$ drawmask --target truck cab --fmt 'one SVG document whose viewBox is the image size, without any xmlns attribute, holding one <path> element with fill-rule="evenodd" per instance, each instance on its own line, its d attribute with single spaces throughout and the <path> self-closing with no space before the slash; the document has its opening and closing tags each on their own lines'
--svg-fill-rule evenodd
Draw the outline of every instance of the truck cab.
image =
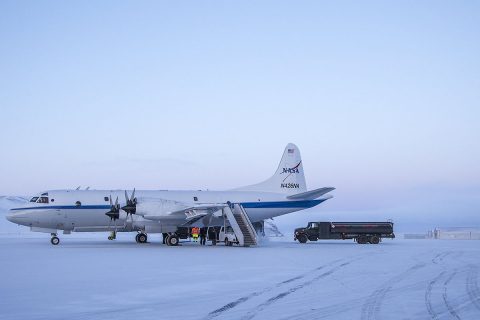
<svg viewBox="0 0 480 320">
<path fill-rule="evenodd" d="M 295 229 L 294 238 L 294 240 L 298 240 L 299 242 L 303 243 L 307 242 L 307 240 L 313 241 L 317 241 L 320 231 L 321 228 L 324 223 L 318 222 L 309 222 L 306 227 L 302 228 L 299 228 Z"/>
</svg>

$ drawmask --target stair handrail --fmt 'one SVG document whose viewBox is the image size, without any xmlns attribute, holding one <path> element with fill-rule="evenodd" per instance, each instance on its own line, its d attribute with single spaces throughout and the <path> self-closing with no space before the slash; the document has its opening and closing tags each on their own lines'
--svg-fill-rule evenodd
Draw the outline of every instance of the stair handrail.
<svg viewBox="0 0 480 320">
<path fill-rule="evenodd" d="M 240 246 L 244 246 L 244 236 L 234 216 L 234 214 L 232 210 L 233 206 L 230 202 L 227 202 L 228 205 L 223 209 L 223 211 L 226 215 L 231 227 L 232 227 L 237 238 Z M 224 239 L 218 239 L 221 241 Z"/>
<path fill-rule="evenodd" d="M 240 210 L 242 219 L 246 225 L 250 232 L 250 233 L 252 236 L 255 243 L 256 244 L 258 243 L 257 234 L 255 229 L 248 215 L 245 210 L 241 204 L 238 203 L 234 205 Z"/>
</svg>

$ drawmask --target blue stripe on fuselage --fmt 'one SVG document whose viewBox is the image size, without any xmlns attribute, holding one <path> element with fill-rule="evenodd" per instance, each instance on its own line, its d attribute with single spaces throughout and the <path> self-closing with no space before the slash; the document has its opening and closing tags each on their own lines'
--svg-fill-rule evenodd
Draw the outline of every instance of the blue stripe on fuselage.
<svg viewBox="0 0 480 320">
<path fill-rule="evenodd" d="M 110 209 L 110 205 L 84 205 L 78 206 L 74 205 L 72 206 L 64 205 L 61 205 L 57 206 L 43 206 L 33 207 L 15 208 L 9 209 L 13 211 L 22 210 L 33 210 L 38 209 L 36 210 L 55 209 Z"/>
<path fill-rule="evenodd" d="M 282 208 L 310 208 L 322 203 L 325 199 L 315 200 L 291 201 L 285 201 L 263 202 L 244 202 L 240 204 L 246 209 L 251 208 L 267 208 L 271 209 Z M 79 206 L 73 205 L 60 205 L 56 206 L 41 206 L 33 207 L 15 208 L 9 209 L 13 211 L 26 210 L 34 210 L 57 209 L 110 209 L 110 205 L 83 205 Z"/>
<path fill-rule="evenodd" d="M 324 199 L 320 200 L 315 200 L 293 201 L 288 201 L 266 202 L 245 202 L 240 204 L 246 209 L 251 208 L 273 208 L 271 209 L 280 208 L 311 208 L 321 203 L 326 200 Z"/>
</svg>

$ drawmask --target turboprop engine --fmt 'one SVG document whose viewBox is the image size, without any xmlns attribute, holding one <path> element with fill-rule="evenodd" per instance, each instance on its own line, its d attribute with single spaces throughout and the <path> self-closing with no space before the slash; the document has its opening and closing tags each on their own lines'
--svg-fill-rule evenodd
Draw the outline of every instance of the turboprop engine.
<svg viewBox="0 0 480 320">
<path fill-rule="evenodd" d="M 105 213 L 113 222 L 115 229 L 117 228 L 116 220 L 121 220 L 120 223 L 128 223 L 128 218 L 129 214 L 131 218 L 131 227 L 136 226 L 140 228 L 145 228 L 146 226 L 144 221 L 134 221 L 133 215 L 141 216 L 148 220 L 161 220 L 159 218 L 170 220 L 175 220 L 179 218 L 178 214 L 169 216 L 171 213 L 181 211 L 189 207 L 188 205 L 177 201 L 154 198 L 135 198 L 135 188 L 130 197 L 127 191 L 125 191 L 125 206 L 120 206 L 117 198 L 114 204 L 110 196 L 110 205 L 111 207 L 109 212 Z"/>
<path fill-rule="evenodd" d="M 165 216 L 173 212 L 181 210 L 190 207 L 185 204 L 175 201 L 162 199 L 144 198 L 139 198 L 136 206 L 136 210 L 135 214 L 143 216 Z"/>
</svg>

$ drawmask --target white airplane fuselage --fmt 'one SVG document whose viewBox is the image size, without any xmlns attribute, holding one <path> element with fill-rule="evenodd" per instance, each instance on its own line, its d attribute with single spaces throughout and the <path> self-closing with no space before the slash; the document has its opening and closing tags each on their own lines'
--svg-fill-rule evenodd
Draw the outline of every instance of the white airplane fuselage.
<svg viewBox="0 0 480 320">
<path fill-rule="evenodd" d="M 158 210 L 163 210 L 164 215 L 156 221 L 144 219 L 142 215 L 134 214 L 130 219 L 124 212 L 116 223 L 117 227 L 127 227 L 127 231 L 144 229 L 161 230 L 161 226 L 178 225 L 185 221 L 185 217 L 168 217 L 171 211 L 198 205 L 215 203 L 219 204 L 229 202 L 242 204 L 252 222 L 256 222 L 315 206 L 327 199 L 293 201 L 286 199 L 286 195 L 267 192 L 217 191 L 168 191 L 136 190 L 137 199 L 145 199 L 157 201 L 156 213 L 162 215 Z M 110 208 L 109 199 L 125 198 L 123 190 L 54 190 L 43 193 L 48 199 L 48 203 L 39 203 L 31 202 L 22 207 L 11 209 L 8 219 L 15 223 L 31 227 L 35 230 L 39 230 L 39 228 L 72 231 L 111 231 L 114 225 L 109 217 L 105 214 Z M 211 225 L 218 224 L 218 219 L 211 221 Z M 129 222 L 133 220 L 133 225 L 129 226 Z M 200 226 L 206 226 L 200 222 Z"/>
</svg>

